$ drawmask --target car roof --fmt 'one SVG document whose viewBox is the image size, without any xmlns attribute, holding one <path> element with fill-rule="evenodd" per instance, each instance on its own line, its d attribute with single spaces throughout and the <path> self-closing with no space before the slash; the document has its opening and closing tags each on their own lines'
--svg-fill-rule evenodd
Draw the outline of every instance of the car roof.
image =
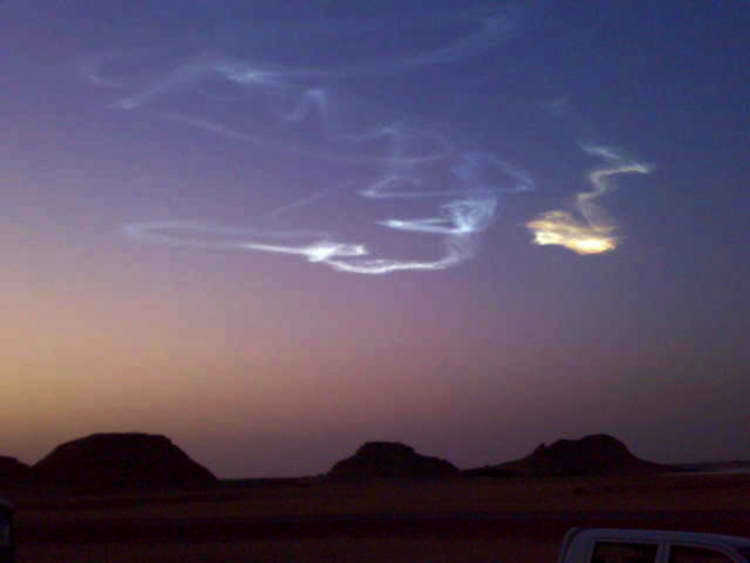
<svg viewBox="0 0 750 563">
<path fill-rule="evenodd" d="M 600 529 L 580 529 L 576 535 L 583 535 L 598 539 L 629 540 L 649 540 L 663 542 L 676 542 L 707 543 L 729 547 L 750 547 L 750 539 L 741 537 L 721 534 L 705 533 L 670 530 L 647 530 L 598 528 Z"/>
</svg>

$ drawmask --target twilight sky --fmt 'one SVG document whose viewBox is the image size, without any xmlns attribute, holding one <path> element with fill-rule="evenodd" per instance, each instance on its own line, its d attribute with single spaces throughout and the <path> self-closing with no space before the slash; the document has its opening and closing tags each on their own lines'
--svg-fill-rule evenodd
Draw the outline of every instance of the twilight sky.
<svg viewBox="0 0 750 563">
<path fill-rule="evenodd" d="M 750 5 L 738 0 L 637 2 L 398 0 L 333 2 L 324 0 L 7 0 L 0 2 L 0 452 L 33 463 L 58 443 L 103 430 L 163 433 L 222 478 L 320 473 L 368 439 L 399 440 L 465 467 L 499 462 L 526 454 L 540 442 L 604 431 L 624 440 L 636 454 L 659 462 L 750 458 L 748 244 Z"/>
</svg>

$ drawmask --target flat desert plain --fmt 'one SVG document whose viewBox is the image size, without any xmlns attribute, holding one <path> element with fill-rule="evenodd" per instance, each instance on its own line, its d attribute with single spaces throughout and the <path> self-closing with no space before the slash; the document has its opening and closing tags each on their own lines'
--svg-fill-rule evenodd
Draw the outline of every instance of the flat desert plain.
<svg viewBox="0 0 750 563">
<path fill-rule="evenodd" d="M 346 484 L 309 480 L 227 484 L 208 491 L 170 491 L 133 494 L 65 495 L 24 491 L 11 495 L 17 504 L 18 562 L 167 562 L 274 561 L 547 562 L 554 562 L 564 531 L 574 526 L 674 529 L 726 533 L 750 537 L 750 475 L 690 475 L 685 474 L 631 477 L 462 479 L 438 482 L 410 483 Z"/>
</svg>

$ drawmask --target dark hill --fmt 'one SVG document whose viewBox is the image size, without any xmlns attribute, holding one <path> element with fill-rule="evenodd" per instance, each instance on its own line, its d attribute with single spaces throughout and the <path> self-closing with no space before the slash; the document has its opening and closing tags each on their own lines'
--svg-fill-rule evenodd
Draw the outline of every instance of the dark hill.
<svg viewBox="0 0 750 563">
<path fill-rule="evenodd" d="M 598 434 L 584 437 L 578 440 L 559 440 L 548 446 L 542 444 L 526 457 L 497 465 L 468 470 L 464 474 L 475 475 L 495 475 L 499 476 L 518 475 L 584 475 L 655 472 L 669 470 L 670 467 L 643 460 L 634 456 L 622 442 L 608 435 Z"/>
<path fill-rule="evenodd" d="M 194 461 L 164 436 L 139 433 L 118 434 L 96 434 L 60 445 L 31 468 L 31 478 L 35 484 L 78 489 L 142 489 L 165 488 L 192 488 L 210 486 L 218 480 L 206 469 Z"/>
<path fill-rule="evenodd" d="M 433 479 L 454 476 L 458 474 L 457 468 L 449 462 L 439 458 L 424 456 L 416 453 L 412 447 L 396 442 L 367 442 L 359 448 L 354 455 L 338 462 L 334 465 L 328 474 L 329 478 L 339 480 L 352 480 L 357 481 L 387 479 Z"/>
<path fill-rule="evenodd" d="M 31 467 L 23 463 L 12 457 L 0 456 L 0 486 L 5 485 L 13 485 L 22 483 L 28 478 Z"/>
</svg>

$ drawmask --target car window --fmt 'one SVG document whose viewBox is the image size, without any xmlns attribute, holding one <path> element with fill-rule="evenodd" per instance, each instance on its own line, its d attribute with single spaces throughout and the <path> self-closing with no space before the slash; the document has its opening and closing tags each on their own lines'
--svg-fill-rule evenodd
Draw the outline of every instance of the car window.
<svg viewBox="0 0 750 563">
<path fill-rule="evenodd" d="M 688 546 L 670 546 L 670 552 L 669 563 L 732 563 L 732 559 L 728 557 L 720 552 L 713 549 L 707 548 Z"/>
<path fill-rule="evenodd" d="M 645 544 L 621 542 L 596 542 L 592 558 L 590 563 L 655 563 L 658 545 L 654 544 Z"/>
</svg>

